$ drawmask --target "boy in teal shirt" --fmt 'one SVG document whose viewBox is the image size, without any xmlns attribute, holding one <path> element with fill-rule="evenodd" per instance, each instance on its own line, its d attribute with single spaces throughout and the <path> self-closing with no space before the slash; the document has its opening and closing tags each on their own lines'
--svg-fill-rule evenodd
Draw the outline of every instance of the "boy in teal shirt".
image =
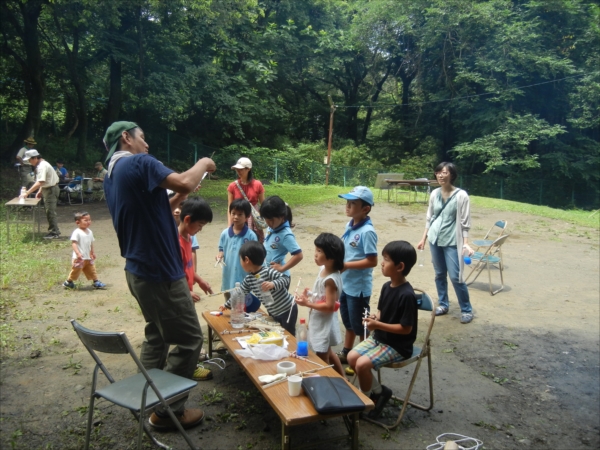
<svg viewBox="0 0 600 450">
<path fill-rule="evenodd" d="M 363 317 L 365 310 L 370 311 L 370 298 L 372 291 L 373 269 L 377 264 L 377 235 L 368 215 L 374 203 L 372 192 L 367 187 L 357 186 L 350 193 L 339 195 L 340 198 L 346 199 L 346 215 L 352 219 L 347 224 L 342 239 L 345 248 L 344 269 L 342 273 L 342 292 L 340 296 L 340 313 L 346 330 L 343 350 L 338 353 L 341 363 L 347 363 L 347 355 L 353 346 L 357 335 L 363 341 Z M 352 370 L 347 368 L 346 373 L 353 374 Z"/>
</svg>

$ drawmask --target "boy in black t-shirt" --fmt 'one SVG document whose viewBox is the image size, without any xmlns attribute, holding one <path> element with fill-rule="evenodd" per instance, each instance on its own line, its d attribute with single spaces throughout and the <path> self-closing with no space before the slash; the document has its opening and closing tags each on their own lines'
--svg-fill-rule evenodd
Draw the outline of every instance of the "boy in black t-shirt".
<svg viewBox="0 0 600 450">
<path fill-rule="evenodd" d="M 375 331 L 366 339 L 349 352 L 347 357 L 349 365 L 353 368 L 358 376 L 361 391 L 375 402 L 375 408 L 367 415 L 371 418 L 377 418 L 392 395 L 391 389 L 378 383 L 377 378 L 373 376 L 373 369 L 377 370 L 386 364 L 396 362 L 408 358 L 412 355 L 413 345 L 417 334 L 418 312 L 416 297 L 413 289 L 406 277 L 416 262 L 417 256 L 414 247 L 406 241 L 394 241 L 387 244 L 382 251 L 383 260 L 381 266 L 383 275 L 391 279 L 382 287 L 377 309 L 377 314 L 366 318 L 363 322 L 370 331 Z"/>
</svg>

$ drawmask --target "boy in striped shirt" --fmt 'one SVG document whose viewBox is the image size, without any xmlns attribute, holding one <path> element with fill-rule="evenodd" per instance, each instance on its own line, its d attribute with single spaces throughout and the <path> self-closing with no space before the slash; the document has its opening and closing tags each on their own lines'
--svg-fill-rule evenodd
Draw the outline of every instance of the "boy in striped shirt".
<svg viewBox="0 0 600 450">
<path fill-rule="evenodd" d="M 298 312 L 298 308 L 292 296 L 288 291 L 290 282 L 290 278 L 282 273 L 268 267 L 263 266 L 266 255 L 266 251 L 263 245 L 256 241 L 248 241 L 242 245 L 239 252 L 240 258 L 240 262 L 244 271 L 248 273 L 241 284 L 241 289 L 245 294 L 250 293 L 261 299 L 261 291 L 270 291 L 273 301 L 271 304 L 264 304 L 267 311 L 283 328 L 293 335 L 295 335 L 295 328 Z M 224 306 L 230 308 L 229 299 Z M 291 308 L 292 310 L 291 317 L 289 314 Z"/>
</svg>

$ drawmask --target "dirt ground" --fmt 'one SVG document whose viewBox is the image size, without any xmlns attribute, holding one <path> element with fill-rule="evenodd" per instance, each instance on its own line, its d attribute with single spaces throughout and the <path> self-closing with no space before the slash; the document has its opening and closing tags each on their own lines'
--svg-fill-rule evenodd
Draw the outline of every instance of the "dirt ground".
<svg viewBox="0 0 600 450">
<path fill-rule="evenodd" d="M 359 440 L 362 449 L 426 448 L 442 433 L 457 433 L 483 440 L 485 448 L 554 448 L 559 449 L 600 448 L 599 349 L 599 231 L 539 217 L 476 208 L 472 212 L 472 237 L 482 237 L 495 220 L 508 219 L 511 236 L 504 247 L 505 289 L 490 297 L 485 271 L 469 289 L 476 319 L 469 325 L 460 325 L 460 314 L 453 291 L 450 313 L 436 320 L 432 335 L 435 406 L 429 413 L 410 408 L 401 426 L 391 432 L 362 421 Z M 109 284 L 106 291 L 93 291 L 85 281 L 76 292 L 66 292 L 58 284 L 52 292 L 21 304 L 21 321 L 13 323 L 18 335 L 18 349 L 4 356 L 1 363 L 0 408 L 0 447 L 23 449 L 81 449 L 93 362 L 70 327 L 69 318 L 78 318 L 87 328 L 125 331 L 137 349 L 142 341 L 144 324 L 139 309 L 127 289 L 116 237 L 104 202 L 85 205 L 92 214 L 100 279 Z M 207 420 L 189 433 L 202 449 L 280 448 L 280 421 L 231 357 L 226 356 L 227 369 L 213 368 L 215 378 L 194 388 L 188 405 L 204 408 Z M 311 286 L 317 269 L 313 261 L 313 240 L 319 232 L 330 231 L 341 235 L 346 221 L 342 200 L 334 199 L 327 205 L 294 209 L 295 233 L 306 257 L 292 272 L 293 286 L 301 276 L 303 286 Z M 424 230 L 424 205 L 400 206 L 378 201 L 372 212 L 380 249 L 390 240 L 403 239 L 416 244 Z M 93 449 L 135 448 L 136 428 L 130 414 L 105 402 L 98 402 Z M 216 219 L 198 235 L 200 246 L 198 270 L 218 291 L 221 271 L 213 266 L 218 236 L 226 224 L 223 205 L 214 201 Z M 292 432 L 292 445 L 312 443 L 346 432 L 342 419 L 296 427 Z M 435 295 L 433 269 L 426 250 L 409 276 L 410 283 Z M 383 382 L 402 397 L 412 370 L 383 370 Z M 65 236 L 72 227 L 73 206 L 59 207 L 60 225 Z M 424 364 L 412 400 L 426 402 L 426 368 Z M 115 377 L 133 372 L 133 363 L 107 356 L 108 363 L 116 363 Z M 159 433 L 159 439 L 176 448 L 188 448 L 177 433 Z M 218 308 L 221 297 L 202 300 L 197 306 L 198 313 Z M 372 304 L 376 305 L 379 288 L 385 280 L 376 268 Z M 67 275 L 70 247 L 67 241 L 56 257 L 64 260 Z M 395 404 L 384 410 L 388 419 L 400 412 Z M 422 315 L 419 326 L 421 338 L 428 317 Z M 328 448 L 350 448 L 345 441 Z M 499 271 L 492 271 L 493 280 L 498 284 Z"/>
</svg>

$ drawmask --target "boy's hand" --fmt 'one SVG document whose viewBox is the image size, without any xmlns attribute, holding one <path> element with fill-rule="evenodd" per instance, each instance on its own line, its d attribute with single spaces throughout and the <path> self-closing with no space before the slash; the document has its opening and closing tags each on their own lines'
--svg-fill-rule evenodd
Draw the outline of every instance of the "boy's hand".
<svg viewBox="0 0 600 450">
<path fill-rule="evenodd" d="M 219 311 L 223 312 L 224 311 L 227 309 L 229 309 L 224 305 L 220 305 L 219 307 Z"/>
<path fill-rule="evenodd" d="M 278 262 L 273 261 L 273 262 L 270 263 L 270 267 L 275 270 L 279 272 L 280 272 L 284 271 L 282 269 L 283 266 Z"/>
<path fill-rule="evenodd" d="M 368 330 L 371 331 L 372 331 L 378 328 L 377 325 L 377 320 L 374 315 L 369 317 L 363 320 L 363 324 L 365 324 L 366 325 Z"/>
<path fill-rule="evenodd" d="M 191 291 L 190 293 L 193 301 L 195 303 L 199 302 L 201 299 L 201 297 L 196 293 Z"/>
<path fill-rule="evenodd" d="M 198 281 L 198 284 L 200 287 L 205 293 L 206 294 L 212 294 L 213 292 L 211 287 L 209 283 L 204 280 L 205 279 L 200 278 L 200 281 Z"/>
<path fill-rule="evenodd" d="M 225 252 L 221 251 L 215 256 L 215 260 L 218 261 L 223 259 L 224 253 Z"/>
<path fill-rule="evenodd" d="M 266 281 L 261 284 L 261 290 L 263 291 L 267 291 L 272 290 L 275 286 L 273 282 L 270 282 Z"/>
</svg>

